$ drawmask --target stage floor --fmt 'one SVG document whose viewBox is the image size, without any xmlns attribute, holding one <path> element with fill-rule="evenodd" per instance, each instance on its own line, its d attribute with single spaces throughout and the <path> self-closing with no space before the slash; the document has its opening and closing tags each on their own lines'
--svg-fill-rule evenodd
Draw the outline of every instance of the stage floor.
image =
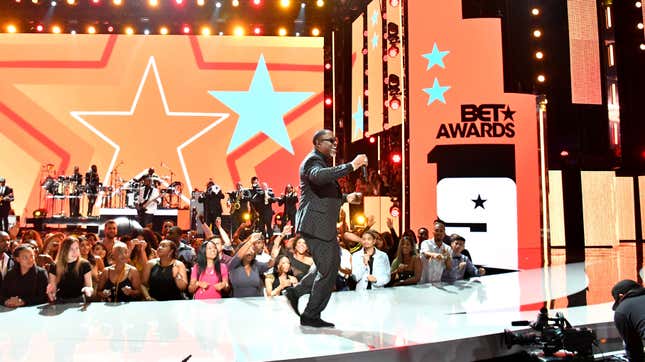
<svg viewBox="0 0 645 362">
<path fill-rule="evenodd" d="M 347 354 L 338 360 L 359 360 L 369 355 L 371 360 L 385 359 L 466 361 L 489 358 L 506 350 L 501 344 L 499 334 L 506 328 L 512 329 L 511 320 L 535 320 L 535 304 L 575 294 L 587 288 L 588 282 L 584 264 L 572 264 L 482 277 L 453 285 L 433 284 L 357 292 L 335 292 L 322 318 L 336 323 L 336 329 L 316 329 L 300 326 L 297 317 L 290 309 L 284 297 L 265 298 L 227 299 L 212 301 L 138 302 L 119 305 L 100 303 L 86 305 L 50 305 L 12 310 L 0 308 L 3 327 L 0 332 L 0 361 L 180 361 L 191 355 L 190 361 L 254 361 L 300 359 Z M 573 325 L 606 324 L 614 320 L 610 302 L 564 310 L 565 315 Z M 438 354 L 428 355 L 428 349 L 420 348 L 446 342 Z M 302 311 L 307 300 L 304 296 L 299 303 Z M 397 351 L 388 356 L 375 351 Z"/>
</svg>

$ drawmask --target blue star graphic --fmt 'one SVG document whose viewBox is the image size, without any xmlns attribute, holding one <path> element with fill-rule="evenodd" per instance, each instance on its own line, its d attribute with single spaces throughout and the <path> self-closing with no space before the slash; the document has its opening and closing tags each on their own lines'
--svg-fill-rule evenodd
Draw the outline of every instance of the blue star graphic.
<svg viewBox="0 0 645 362">
<path fill-rule="evenodd" d="M 209 94 L 219 100 L 239 115 L 238 120 L 226 153 L 229 154 L 258 133 L 263 133 L 289 152 L 294 155 L 293 147 L 282 116 L 315 93 L 312 92 L 276 92 L 273 87 L 265 61 L 264 56 L 261 55 L 248 91 L 208 91 Z"/>
<path fill-rule="evenodd" d="M 423 57 L 427 59 L 428 63 L 427 70 L 429 70 L 435 65 L 437 65 L 442 68 L 446 68 L 443 62 L 443 58 L 448 54 L 449 54 L 449 51 L 439 51 L 439 50 L 435 41 L 431 54 L 429 53 L 423 54 Z"/>
<path fill-rule="evenodd" d="M 429 99 L 427 105 L 431 104 L 436 100 L 446 104 L 446 101 L 444 97 L 444 93 L 452 87 L 448 86 L 440 86 L 437 78 L 435 78 L 434 83 L 432 88 L 425 88 L 422 90 L 429 95 Z"/>
<path fill-rule="evenodd" d="M 359 95 L 357 102 L 357 110 L 356 112 L 352 114 L 352 118 L 354 121 L 354 139 L 363 137 L 364 125 L 364 112 L 362 104 L 361 98 Z"/>
<path fill-rule="evenodd" d="M 372 26 L 375 26 L 377 24 L 379 13 L 377 10 L 374 10 L 372 14 L 371 20 Z"/>
<path fill-rule="evenodd" d="M 375 32 L 372 38 L 372 47 L 373 49 L 377 47 L 378 45 L 379 35 Z"/>
</svg>

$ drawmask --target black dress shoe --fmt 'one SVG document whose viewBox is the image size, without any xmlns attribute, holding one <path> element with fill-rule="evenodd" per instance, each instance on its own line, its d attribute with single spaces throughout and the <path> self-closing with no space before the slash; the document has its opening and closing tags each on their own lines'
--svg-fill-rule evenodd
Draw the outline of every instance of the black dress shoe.
<svg viewBox="0 0 645 362">
<path fill-rule="evenodd" d="M 319 318 L 312 319 L 304 316 L 301 316 L 300 320 L 300 324 L 303 326 L 308 326 L 318 328 L 333 328 L 336 326 L 332 323 L 330 323 L 323 320 Z"/>
<path fill-rule="evenodd" d="M 298 310 L 298 302 L 299 298 L 296 293 L 296 292 L 293 287 L 290 287 L 285 290 L 285 295 L 289 303 L 289 304 L 295 313 L 299 316 L 300 316 L 300 314 Z"/>
</svg>

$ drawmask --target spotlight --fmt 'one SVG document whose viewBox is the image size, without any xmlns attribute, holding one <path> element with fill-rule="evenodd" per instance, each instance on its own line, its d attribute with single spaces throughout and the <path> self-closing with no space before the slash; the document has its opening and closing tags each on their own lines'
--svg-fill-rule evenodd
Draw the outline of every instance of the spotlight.
<svg viewBox="0 0 645 362">
<path fill-rule="evenodd" d="M 330 106 L 332 105 L 332 99 L 329 97 L 328 96 L 325 100 L 325 105 Z"/>
<path fill-rule="evenodd" d="M 397 57 L 399 53 L 399 49 L 397 45 L 393 45 L 388 48 L 388 55 L 392 58 L 393 58 Z"/>
<path fill-rule="evenodd" d="M 398 218 L 400 215 L 400 209 L 396 206 L 392 206 L 389 211 L 390 211 L 390 215 L 395 218 Z"/>
<path fill-rule="evenodd" d="M 113 0 L 113 4 L 118 6 L 122 5 L 122 0 Z"/>
<path fill-rule="evenodd" d="M 401 102 L 398 96 L 401 96 L 402 93 L 400 87 L 400 79 L 398 75 L 394 74 L 390 74 L 387 79 L 388 89 L 388 95 L 392 98 L 386 102 L 387 106 L 393 110 L 398 110 L 401 106 Z"/>
<path fill-rule="evenodd" d="M 253 4 L 257 6 L 261 5 L 261 0 L 253 0 Z"/>
<path fill-rule="evenodd" d="M 538 16 L 540 14 L 540 10 L 538 8 L 534 8 L 531 10 L 531 14 L 535 16 Z"/>
<path fill-rule="evenodd" d="M 232 6 L 236 7 L 239 6 L 239 0 L 233 0 L 232 2 Z"/>
<path fill-rule="evenodd" d="M 330 70 L 331 68 L 331 64 L 329 63 L 325 63 L 324 67 L 325 67 L 326 70 Z"/>
<path fill-rule="evenodd" d="M 243 213 L 242 217 L 244 221 L 249 221 L 251 218 L 251 216 L 249 212 L 244 212 L 246 213 Z"/>
<path fill-rule="evenodd" d="M 235 26 L 233 34 L 236 36 L 243 36 L 244 34 L 244 28 L 240 26 Z"/>
<path fill-rule="evenodd" d="M 356 214 L 354 218 L 356 226 L 357 225 L 365 225 L 367 220 L 367 218 L 362 214 Z"/>
<path fill-rule="evenodd" d="M 148 29 L 144 29 L 144 35 L 149 35 L 150 34 L 150 30 Z"/>
<path fill-rule="evenodd" d="M 303 1 L 301 4 L 301 8 L 305 8 L 306 6 L 306 5 Z"/>
<path fill-rule="evenodd" d="M 184 34 L 189 34 L 191 30 L 189 26 L 185 25 L 182 30 Z"/>
<path fill-rule="evenodd" d="M 639 47 L 640 47 L 641 50 L 645 51 L 645 43 L 641 43 Z"/>
<path fill-rule="evenodd" d="M 281 27 L 280 29 L 279 27 L 278 34 L 280 36 L 285 36 L 287 34 L 287 30 L 285 28 Z"/>
<path fill-rule="evenodd" d="M 542 34 L 542 32 L 538 29 L 537 29 L 533 31 L 533 36 L 536 38 L 540 38 Z"/>
<path fill-rule="evenodd" d="M 37 209 L 33 211 L 32 216 L 35 218 L 43 218 L 47 216 L 47 210 L 45 209 Z"/>
<path fill-rule="evenodd" d="M 391 159 L 393 163 L 398 164 L 401 162 L 402 158 L 401 159 L 401 154 L 397 152 L 396 152 L 392 154 Z"/>
<path fill-rule="evenodd" d="M 200 6 L 204 6 L 205 4 L 205 0 L 197 0 L 197 5 Z"/>
<path fill-rule="evenodd" d="M 387 33 L 386 38 L 389 43 L 390 47 L 389 47 L 387 52 L 389 56 L 393 58 L 399 55 L 399 50 L 398 45 L 400 42 L 399 31 L 399 27 L 396 23 L 390 22 L 387 25 Z"/>
<path fill-rule="evenodd" d="M 565 149 L 561 151 L 560 154 L 561 157 L 567 157 L 569 156 L 569 152 Z"/>
<path fill-rule="evenodd" d="M 256 26 L 253 31 L 255 35 L 260 35 L 262 33 L 262 29 L 261 28 Z"/>
<path fill-rule="evenodd" d="M 217 8 L 221 8 L 222 5 L 221 2 L 217 1 L 219 2 L 216 2 L 215 7 Z"/>
<path fill-rule="evenodd" d="M 149 6 L 153 7 L 157 7 L 159 4 L 159 0 L 149 0 L 148 2 Z"/>
<path fill-rule="evenodd" d="M 392 7 L 397 7 L 399 4 L 399 0 L 390 0 L 389 2 Z"/>
<path fill-rule="evenodd" d="M 296 37 L 299 37 L 300 35 L 299 31 L 298 33 L 297 31 L 295 34 Z"/>
<path fill-rule="evenodd" d="M 289 0 L 280 0 L 280 6 L 284 8 L 288 8 L 290 5 L 291 1 Z"/>
<path fill-rule="evenodd" d="M 109 25 L 107 29 L 108 31 L 108 32 L 112 33 L 114 31 L 114 27 L 110 25 L 110 27 Z"/>
<path fill-rule="evenodd" d="M 32 0 L 32 3 L 37 4 L 38 4 L 38 0 Z"/>
<path fill-rule="evenodd" d="M 66 1 L 68 5 L 75 5 L 76 1 L 74 0 L 68 0 Z"/>
<path fill-rule="evenodd" d="M 544 83 L 546 79 L 544 75 L 541 74 L 537 76 L 537 81 L 541 83 Z"/>
<path fill-rule="evenodd" d="M 544 55 L 542 51 L 537 51 L 535 54 L 535 58 L 539 60 L 543 59 Z"/>
<path fill-rule="evenodd" d="M 60 32 L 62 31 L 60 26 L 56 25 L 55 25 L 53 26 L 52 27 L 52 33 L 58 34 L 62 33 Z"/>
<path fill-rule="evenodd" d="M 87 29 L 87 33 L 91 34 L 95 34 L 96 32 L 96 28 L 93 26 L 88 26 Z"/>
<path fill-rule="evenodd" d="M 209 27 L 205 26 L 201 28 L 201 34 L 205 36 L 207 36 L 211 34 L 211 31 Z"/>
<path fill-rule="evenodd" d="M 163 35 L 167 35 L 168 33 L 168 28 L 164 26 L 160 28 L 160 34 Z"/>
<path fill-rule="evenodd" d="M 183 0 L 175 0 L 177 5 L 182 5 L 183 4 Z"/>
<path fill-rule="evenodd" d="M 72 30 L 71 29 L 70 34 L 74 35 L 77 34 L 76 30 Z"/>
<path fill-rule="evenodd" d="M 317 0 L 316 3 L 317 6 L 319 7 L 323 7 L 324 5 L 324 0 Z"/>
<path fill-rule="evenodd" d="M 16 33 L 17 31 L 17 27 L 15 25 L 11 24 L 9 24 L 6 28 L 8 33 Z"/>
<path fill-rule="evenodd" d="M 320 35 L 320 30 L 316 27 L 315 27 L 311 30 L 312 36 L 316 36 L 316 37 Z"/>
<path fill-rule="evenodd" d="M 369 142 L 370 144 L 374 144 L 376 142 L 376 138 L 374 136 L 370 136 L 369 138 Z"/>
<path fill-rule="evenodd" d="M 132 27 L 128 26 L 127 28 L 126 26 L 125 33 L 128 35 L 133 35 L 134 33 L 134 31 Z"/>
<path fill-rule="evenodd" d="M 42 32 L 44 29 L 43 25 L 40 24 L 36 26 L 36 30 L 39 32 Z"/>
<path fill-rule="evenodd" d="M 100 0 L 92 0 L 92 3 L 95 4 L 99 4 Z"/>
<path fill-rule="evenodd" d="M 642 5 L 641 1 L 639 1 L 635 2 L 636 9 L 637 8 L 641 8 L 642 6 Z"/>
<path fill-rule="evenodd" d="M 395 96 L 392 96 L 391 100 L 389 102 L 389 106 L 392 110 L 396 110 L 400 109 L 401 105 L 401 101 Z"/>
<path fill-rule="evenodd" d="M 643 23 L 638 23 L 637 25 L 637 29 L 642 30 L 643 30 L 644 26 Z"/>
<path fill-rule="evenodd" d="M 50 5 L 53 7 L 56 7 L 57 6 L 57 2 L 55 1 L 51 1 Z"/>
</svg>

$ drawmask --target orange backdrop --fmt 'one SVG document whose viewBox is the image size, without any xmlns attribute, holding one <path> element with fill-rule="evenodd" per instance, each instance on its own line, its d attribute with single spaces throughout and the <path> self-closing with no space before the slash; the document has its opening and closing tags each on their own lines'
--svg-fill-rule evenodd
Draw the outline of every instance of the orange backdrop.
<svg viewBox="0 0 645 362">
<path fill-rule="evenodd" d="M 231 190 L 238 179 L 249 185 L 251 176 L 257 175 L 279 194 L 286 183 L 297 183 L 299 162 L 311 148 L 311 136 L 323 123 L 323 42 L 320 38 L 154 36 L 12 34 L 1 34 L 0 40 L 0 173 L 15 190 L 14 208 L 18 214 L 31 211 L 39 205 L 39 191 L 46 164 L 52 164 L 51 173 L 69 175 L 76 164 L 84 174 L 92 163 L 98 166 L 101 181 L 106 185 L 117 178 L 126 180 L 153 166 L 157 173 L 183 183 L 185 196 L 194 188 L 203 189 L 210 177 L 225 190 Z"/>
</svg>

